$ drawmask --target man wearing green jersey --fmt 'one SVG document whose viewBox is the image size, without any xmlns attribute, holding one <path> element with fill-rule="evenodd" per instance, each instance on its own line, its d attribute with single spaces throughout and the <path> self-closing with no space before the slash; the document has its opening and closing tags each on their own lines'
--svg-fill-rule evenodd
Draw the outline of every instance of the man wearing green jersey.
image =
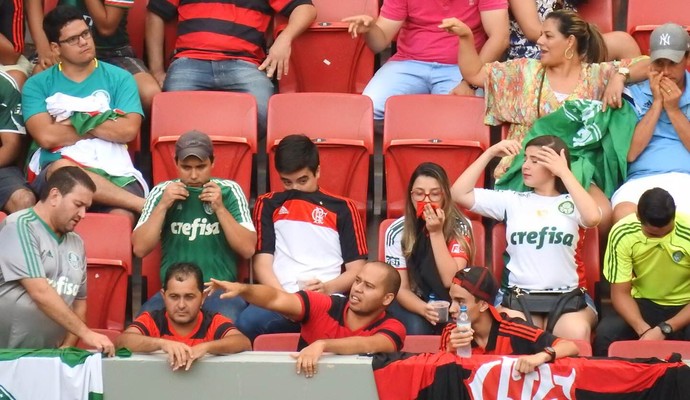
<svg viewBox="0 0 690 400">
<path fill-rule="evenodd" d="M 690 216 L 676 211 L 676 206 L 673 197 L 665 190 L 657 187 L 644 192 L 638 202 L 636 214 L 631 214 L 617 222 L 610 232 L 604 262 L 604 274 L 611 284 L 611 299 L 617 314 L 602 319 L 598 327 L 594 347 L 595 355 L 606 356 L 610 343 L 619 340 L 662 340 L 666 339 L 681 340 L 690 340 Z"/>
<path fill-rule="evenodd" d="M 86 259 L 82 240 L 73 230 L 85 213 L 92 200 L 96 188 L 93 182 L 84 171 L 77 167 L 65 167 L 55 171 L 48 180 L 37 204 L 33 207 L 11 214 L 0 225 L 0 348 L 49 348 L 75 346 L 79 337 L 86 344 L 111 355 L 114 351 L 113 343 L 105 336 L 90 330 L 86 325 Z"/>
<path fill-rule="evenodd" d="M 248 258 L 253 255 L 257 238 L 246 199 L 240 186 L 232 180 L 212 178 L 211 173 L 214 158 L 212 142 L 206 134 L 196 131 L 189 131 L 177 140 L 175 157 L 179 178 L 161 183 L 152 189 L 132 236 L 134 253 L 139 257 L 143 257 L 151 252 L 160 241 L 162 247 L 161 282 L 168 268 L 175 263 L 193 262 L 202 269 L 204 277 L 232 281 L 237 280 L 237 257 Z M 234 320 L 246 304 L 243 300 L 219 301 L 219 294 L 204 301 L 204 310 L 219 313 Z M 142 311 L 151 311 L 163 308 L 162 294 L 158 293 L 142 306 Z"/>
</svg>

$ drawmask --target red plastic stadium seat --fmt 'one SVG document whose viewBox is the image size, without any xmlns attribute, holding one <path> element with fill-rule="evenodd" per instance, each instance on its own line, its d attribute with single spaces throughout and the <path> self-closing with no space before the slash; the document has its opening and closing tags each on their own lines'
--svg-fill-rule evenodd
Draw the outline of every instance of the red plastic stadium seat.
<svg viewBox="0 0 690 400">
<path fill-rule="evenodd" d="M 682 358 L 686 359 L 690 358 L 690 342 L 686 341 L 663 340 L 659 341 L 649 341 L 631 340 L 629 341 L 617 341 L 612 343 L 609 348 L 608 353 L 608 357 L 643 358 L 656 357 L 662 359 L 667 359 L 673 353 L 677 353 L 681 354 Z"/>
<path fill-rule="evenodd" d="M 319 148 L 320 166 L 320 186 L 327 191 L 339 196 L 344 196 L 354 201 L 364 223 L 366 223 L 367 201 L 370 158 L 374 151 L 373 110 L 371 100 L 367 97 L 359 95 L 335 93 L 294 93 L 273 95 L 269 101 L 267 128 L 267 145 L 270 185 L 270 190 L 279 192 L 283 188 L 280 178 L 273 165 L 275 150 L 281 139 L 290 134 L 301 133 L 305 134 L 315 142 Z"/>
<path fill-rule="evenodd" d="M 471 220 L 472 228 L 475 244 L 475 255 L 473 265 L 486 266 L 485 251 L 485 238 L 486 238 L 484 226 L 480 221 Z M 379 227 L 378 250 L 378 259 L 385 262 L 385 233 L 388 228 L 396 219 L 386 219 L 381 222 Z"/>
<path fill-rule="evenodd" d="M 161 246 L 157 245 L 149 254 L 142 258 L 142 271 L 143 285 L 142 289 L 145 290 L 142 297 L 142 303 L 151 297 L 162 288 L 160 274 L 161 252 Z M 240 259 L 237 266 L 238 280 L 240 282 L 250 282 L 250 267 L 250 260 Z M 210 277 L 204 277 L 205 281 Z"/>
<path fill-rule="evenodd" d="M 374 69 L 374 55 L 367 46 L 362 36 L 354 40 L 348 32 L 348 23 L 340 22 L 344 17 L 366 14 L 376 18 L 378 14 L 378 2 L 370 0 L 312 0 L 317 10 L 317 18 L 310 28 L 293 41 L 288 74 L 279 81 L 279 93 L 304 92 L 322 92 L 361 93 L 373 75 Z M 286 18 L 278 15 L 275 20 L 275 36 L 279 35 L 286 26 Z"/>
<path fill-rule="evenodd" d="M 279 333 L 277 334 L 266 334 L 257 336 L 254 341 L 253 346 L 253 351 L 275 351 L 294 352 L 297 350 L 300 334 L 298 333 Z"/>
<path fill-rule="evenodd" d="M 7 214 L 3 213 L 5 212 L 0 211 L 0 222 L 1 222 L 6 218 Z"/>
<path fill-rule="evenodd" d="M 404 345 L 402 349 L 403 352 L 420 353 L 435 353 L 439 351 L 441 337 L 438 335 L 408 335 L 405 340 Z"/>
<path fill-rule="evenodd" d="M 603 34 L 614 30 L 614 14 L 612 0 L 590 0 L 578 6 L 578 13 L 582 18 L 588 22 L 596 24 L 599 29 Z"/>
<path fill-rule="evenodd" d="M 585 267 L 585 275 L 588 293 L 595 301 L 598 295 L 597 288 L 600 277 L 599 234 L 597 229 L 587 229 L 585 232 L 585 241 L 582 256 Z M 498 223 L 493 227 L 491 240 L 492 246 L 492 271 L 497 280 L 501 282 L 504 265 L 504 252 L 507 246 L 506 237 L 506 228 L 504 223 Z"/>
<path fill-rule="evenodd" d="M 483 98 L 470 96 L 426 95 L 404 95 L 389 97 L 385 107 L 383 149 L 385 168 L 387 218 L 394 218 L 403 214 L 407 184 L 415 168 L 422 162 L 432 161 L 441 165 L 446 171 L 452 183 L 490 144 L 490 128 L 483 123 L 485 107 Z M 477 180 L 477 187 L 484 187 L 484 174 Z"/>
<path fill-rule="evenodd" d="M 106 336 L 112 341 L 114 341 L 122 332 L 121 330 L 105 329 L 94 329 L 92 330 L 96 332 L 102 334 Z M 77 343 L 76 347 L 83 349 L 89 350 L 93 349 L 93 347 L 86 345 L 80 338 Z"/>
<path fill-rule="evenodd" d="M 690 30 L 690 15 L 687 11 L 688 4 L 687 0 L 666 0 L 662 3 L 646 0 L 628 0 L 627 29 L 637 42 L 641 51 L 645 54 L 649 54 L 650 45 L 649 40 L 652 31 L 658 26 L 668 22 L 673 22 L 685 26 Z"/>
<path fill-rule="evenodd" d="M 87 260 L 87 325 L 92 328 L 123 330 L 127 303 L 127 295 L 128 277 L 131 273 L 132 258 L 131 233 L 132 229 L 128 218 L 122 215 L 110 214 L 87 213 L 75 228 L 75 232 L 79 234 L 84 242 Z"/>
<path fill-rule="evenodd" d="M 252 173 L 252 156 L 257 152 L 257 111 L 255 99 L 250 94 L 212 91 L 180 91 L 178 92 L 164 92 L 155 96 L 153 100 L 151 120 L 151 146 L 154 183 L 176 178 L 178 174 L 174 158 L 176 141 L 180 135 L 191 130 L 197 130 L 209 135 L 214 143 L 214 154 L 215 158 L 212 173 L 214 177 L 234 180 L 242 187 L 246 197 L 249 198 Z"/>
</svg>

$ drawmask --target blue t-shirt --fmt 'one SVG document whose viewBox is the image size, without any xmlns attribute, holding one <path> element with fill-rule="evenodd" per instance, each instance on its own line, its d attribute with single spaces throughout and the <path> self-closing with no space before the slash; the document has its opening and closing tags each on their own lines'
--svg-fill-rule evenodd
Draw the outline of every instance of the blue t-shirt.
<svg viewBox="0 0 690 400">
<path fill-rule="evenodd" d="M 640 178 L 646 176 L 654 175 L 672 172 L 678 172 L 690 174 L 690 152 L 685 148 L 673 126 L 665 110 L 663 110 L 656 125 L 651 139 L 647 146 L 634 162 L 629 164 L 628 173 L 628 179 Z M 640 120 L 652 106 L 653 97 L 648 80 L 629 87 L 630 93 L 634 101 L 634 108 Z M 690 90 L 687 85 L 690 81 L 690 72 L 685 72 L 686 87 L 679 101 L 681 111 L 690 121 Z"/>
<path fill-rule="evenodd" d="M 54 94 L 59 93 L 82 98 L 92 95 L 107 96 L 111 109 L 119 109 L 127 113 L 137 113 L 143 116 L 143 112 L 136 83 L 132 75 L 126 70 L 98 60 L 97 65 L 93 72 L 83 82 L 75 82 L 65 76 L 57 64 L 27 80 L 22 91 L 22 101 L 24 120 L 28 121 L 32 116 L 40 113 L 47 112 L 46 99 Z"/>
</svg>

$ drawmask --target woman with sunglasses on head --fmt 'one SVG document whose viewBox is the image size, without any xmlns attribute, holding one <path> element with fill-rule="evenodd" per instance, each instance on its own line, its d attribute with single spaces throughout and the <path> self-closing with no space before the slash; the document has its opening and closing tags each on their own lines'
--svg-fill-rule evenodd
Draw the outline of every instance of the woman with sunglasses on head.
<svg viewBox="0 0 690 400">
<path fill-rule="evenodd" d="M 474 252 L 474 246 L 470 223 L 453 202 L 450 195 L 450 182 L 444 169 L 438 164 L 427 162 L 419 165 L 412 174 L 408 186 L 408 196 L 405 203 L 405 215 L 392 223 L 385 233 L 385 252 L 386 262 L 394 266 L 401 275 L 402 283 L 395 302 L 389 307 L 389 312 L 406 326 L 408 335 L 430 334 L 439 333 L 444 325 L 431 301 L 436 300 L 450 302 L 449 291 L 452 279 L 456 272 L 470 263 Z"/>
<path fill-rule="evenodd" d="M 465 80 L 472 85 L 484 87 L 486 106 L 485 123 L 492 125 L 510 124 L 508 138 L 521 142 L 526 133 L 537 119 L 558 109 L 566 100 L 585 99 L 600 99 L 605 107 L 622 107 L 622 93 L 625 83 L 645 80 L 649 62 L 648 57 L 616 62 L 604 62 L 607 53 L 603 38 L 596 27 L 583 20 L 572 11 L 558 10 L 548 14 L 542 25 L 541 34 L 537 42 L 541 53 L 539 60 L 524 58 L 502 62 L 483 64 L 471 45 L 473 34 L 464 23 L 455 18 L 445 19 L 440 27 L 459 36 L 459 66 Z M 582 182 L 604 213 L 600 230 L 607 231 L 610 224 L 612 211 L 610 202 L 600 188 L 587 182 Z M 506 156 L 500 161 L 494 173 L 495 178 L 499 178 L 507 171 L 514 157 Z"/>
<path fill-rule="evenodd" d="M 545 292 L 553 298 L 586 286 L 584 268 L 578 253 L 583 247 L 585 229 L 597 227 L 601 219 L 601 213 L 595 201 L 580 184 L 570 170 L 570 155 L 565 143 L 556 136 L 547 135 L 534 138 L 525 145 L 525 161 L 522 167 L 524 184 L 533 190 L 526 192 L 480 189 L 474 188 L 475 183 L 490 161 L 496 157 L 514 156 L 523 151 L 516 140 L 504 140 L 490 147 L 457 179 L 452 188 L 452 199 L 461 206 L 481 215 L 505 222 L 508 260 L 504 268 L 501 288 L 495 302 L 496 306 L 507 304 L 512 292 L 536 291 Z M 592 299 L 585 294 L 578 311 L 566 312 L 557 317 L 552 334 L 563 338 L 589 340 L 592 328 L 596 325 L 597 317 Z M 546 314 L 532 312 L 532 322 L 539 328 L 546 329 L 549 324 Z M 520 313 L 503 307 L 503 311 L 514 317 L 526 317 Z"/>
</svg>

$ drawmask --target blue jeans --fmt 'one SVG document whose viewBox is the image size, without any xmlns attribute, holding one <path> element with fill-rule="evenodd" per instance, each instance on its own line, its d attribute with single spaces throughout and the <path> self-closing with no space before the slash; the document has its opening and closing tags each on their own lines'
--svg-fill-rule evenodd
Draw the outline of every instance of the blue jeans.
<svg viewBox="0 0 690 400">
<path fill-rule="evenodd" d="M 168 69 L 164 84 L 163 91 L 194 91 L 211 90 L 249 93 L 256 99 L 258 112 L 258 132 L 260 138 L 265 136 L 266 128 L 267 107 L 269 98 L 274 92 L 274 85 L 264 72 L 258 70 L 258 65 L 242 60 L 228 60 L 214 61 L 185 58 L 178 58 L 172 62 Z"/>
<path fill-rule="evenodd" d="M 229 318 L 233 321 L 237 321 L 240 314 L 247 306 L 247 304 L 242 298 L 238 297 L 230 299 L 219 299 L 222 292 L 217 290 L 206 298 L 202 306 L 202 310 L 212 313 L 219 313 L 224 316 Z M 159 291 L 141 306 L 140 314 L 146 311 L 150 312 L 152 311 L 164 309 L 165 306 L 161 292 Z"/>
<path fill-rule="evenodd" d="M 388 61 L 379 69 L 367 85 L 363 94 L 371 98 L 374 106 L 374 119 L 380 120 L 384 118 L 385 101 L 391 96 L 409 94 L 448 94 L 462 79 L 459 68 L 456 64 L 446 64 L 408 60 L 402 61 Z"/>
<path fill-rule="evenodd" d="M 242 312 L 236 321 L 236 325 L 239 330 L 253 342 L 256 337 L 262 334 L 283 333 L 296 333 L 300 332 L 301 326 L 299 323 L 289 320 L 281 314 L 249 304 Z"/>
<path fill-rule="evenodd" d="M 442 328 L 446 324 L 444 323 L 434 326 L 423 317 L 415 313 L 413 313 L 403 308 L 396 300 L 389 306 L 387 310 L 390 315 L 402 323 L 405 327 L 408 335 L 433 335 L 438 333 L 437 331 L 438 327 Z"/>
</svg>

